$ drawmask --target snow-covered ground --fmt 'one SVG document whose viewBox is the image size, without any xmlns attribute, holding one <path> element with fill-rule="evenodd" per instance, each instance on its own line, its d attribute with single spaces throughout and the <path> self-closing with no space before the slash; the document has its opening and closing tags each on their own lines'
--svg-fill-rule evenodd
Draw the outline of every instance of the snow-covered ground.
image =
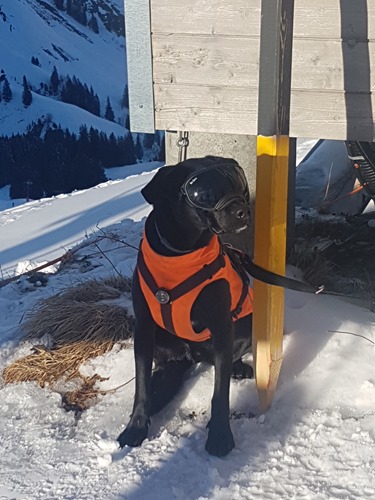
<svg viewBox="0 0 375 500">
<path fill-rule="evenodd" d="M 138 165 L 122 167 L 122 177 L 126 176 L 127 180 L 116 180 L 117 168 L 105 170 L 107 177 L 115 180 L 111 180 L 86 191 L 76 191 L 70 194 L 64 194 L 51 198 L 36 200 L 0 212 L 0 231 L 3 231 L 4 236 L 0 249 L 0 271 L 4 277 L 11 275 L 13 270 L 18 263 L 27 260 L 40 259 L 51 260 L 60 256 L 71 246 L 99 227 L 104 227 L 128 217 L 138 221 L 149 212 L 139 191 L 152 176 L 149 172 L 138 175 L 133 174 L 145 169 L 153 170 L 162 164 L 154 161 L 145 167 Z"/>
<path fill-rule="evenodd" d="M 153 419 L 149 439 L 139 448 L 118 450 L 116 438 L 128 420 L 133 401 L 134 381 L 103 397 L 77 420 L 62 408 L 61 396 L 47 388 L 42 389 L 32 383 L 2 386 L 0 390 L 0 499 L 177 500 L 304 499 L 375 499 L 375 383 L 374 368 L 375 314 L 340 299 L 286 291 L 284 359 L 274 403 L 265 415 L 260 415 L 254 380 L 231 381 L 231 411 L 240 417 L 231 421 L 237 447 L 224 459 L 210 457 L 204 450 L 208 412 L 213 386 L 213 369 L 199 365 L 193 370 L 184 390 L 171 405 Z M 85 238 L 88 243 L 97 225 L 105 231 L 114 233 L 130 245 L 137 246 L 149 208 L 143 201 L 139 191 L 152 176 L 152 164 L 145 173 L 122 180 L 114 180 L 86 191 L 26 204 L 0 212 L 0 262 L 5 277 L 29 261 L 40 263 L 61 255 L 67 247 Z M 19 329 L 27 313 L 38 301 L 92 277 L 100 278 L 118 271 L 130 277 L 135 262 L 136 250 L 104 239 L 100 244 L 107 258 L 88 245 L 77 255 L 87 255 L 93 265 L 83 274 L 75 266 L 50 276 L 46 287 L 31 286 L 24 277 L 0 289 L 0 369 L 16 358 L 29 352 L 29 346 L 19 343 Z M 132 349 L 115 350 L 89 363 L 84 369 L 87 374 L 95 372 L 110 379 L 100 384 L 103 389 L 116 388 L 134 377 Z"/>
</svg>

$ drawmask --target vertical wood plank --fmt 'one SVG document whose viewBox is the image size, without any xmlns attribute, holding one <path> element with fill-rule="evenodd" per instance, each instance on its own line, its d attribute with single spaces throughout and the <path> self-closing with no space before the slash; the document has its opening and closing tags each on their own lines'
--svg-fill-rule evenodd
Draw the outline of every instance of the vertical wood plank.
<svg viewBox="0 0 375 500">
<path fill-rule="evenodd" d="M 126 45 L 128 74 L 129 102 L 129 110 L 131 131 L 137 132 L 152 133 L 155 131 L 154 103 L 153 88 L 150 12 L 150 7 L 149 0 L 124 0 L 125 18 Z"/>
<path fill-rule="evenodd" d="M 255 237 L 254 260 L 259 266 L 282 275 L 285 274 L 288 178 L 289 150 L 289 136 L 276 136 L 272 137 L 258 136 L 257 143 L 256 199 L 255 206 Z M 265 411 L 271 404 L 277 383 L 282 361 L 282 354 L 284 311 L 284 292 L 283 288 L 272 286 L 254 279 L 253 347 L 256 379 L 261 411 Z"/>
<path fill-rule="evenodd" d="M 268 270 L 285 275 L 289 155 L 289 135 L 293 20 L 294 12 L 294 0 L 262 0 L 262 12 L 260 53 L 258 126 L 255 216 L 255 234 L 254 257 L 255 263 Z M 283 329 L 284 317 L 284 289 L 254 280 L 253 345 L 256 379 L 261 411 L 266 410 L 271 404 L 279 376 L 282 360 Z"/>
</svg>

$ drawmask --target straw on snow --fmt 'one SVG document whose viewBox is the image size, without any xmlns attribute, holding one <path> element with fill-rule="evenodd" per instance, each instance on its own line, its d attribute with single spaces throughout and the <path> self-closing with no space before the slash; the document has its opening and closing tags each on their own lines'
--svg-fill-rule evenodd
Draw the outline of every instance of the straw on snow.
<svg viewBox="0 0 375 500">
<path fill-rule="evenodd" d="M 80 376 L 86 385 L 85 379 L 79 375 L 79 366 L 89 359 L 103 354 L 111 350 L 116 343 L 129 339 L 132 335 L 134 321 L 125 307 L 114 304 L 98 302 L 105 300 L 116 299 L 120 297 L 123 291 L 130 291 L 130 279 L 117 277 L 102 281 L 92 280 L 43 301 L 36 310 L 31 313 L 23 326 L 24 340 L 28 341 L 47 337 L 52 340 L 53 348 L 49 349 L 41 345 L 34 346 L 31 354 L 15 361 L 5 368 L 3 372 L 4 383 L 15 383 L 27 381 L 35 381 L 42 387 L 48 384 L 52 385 L 62 378 L 68 380 Z M 86 392 L 92 396 L 101 392 L 93 390 L 90 383 L 90 391 Z M 82 400 L 82 388 L 76 392 Z M 81 407 L 88 406 L 82 401 Z"/>
</svg>

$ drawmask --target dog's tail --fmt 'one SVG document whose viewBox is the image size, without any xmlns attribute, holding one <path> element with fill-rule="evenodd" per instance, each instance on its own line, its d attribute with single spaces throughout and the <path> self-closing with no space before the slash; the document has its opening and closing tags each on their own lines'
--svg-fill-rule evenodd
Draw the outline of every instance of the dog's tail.
<svg viewBox="0 0 375 500">
<path fill-rule="evenodd" d="M 179 391 L 182 386 L 186 372 L 192 365 L 192 361 L 187 359 L 176 361 L 169 361 L 159 367 L 153 372 L 151 380 L 151 402 L 150 415 L 154 415 L 163 409 L 174 397 Z"/>
</svg>

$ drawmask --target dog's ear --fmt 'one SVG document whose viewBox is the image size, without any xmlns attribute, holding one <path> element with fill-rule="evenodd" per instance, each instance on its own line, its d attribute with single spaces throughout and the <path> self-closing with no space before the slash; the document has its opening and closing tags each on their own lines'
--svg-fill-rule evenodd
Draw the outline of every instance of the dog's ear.
<svg viewBox="0 0 375 500">
<path fill-rule="evenodd" d="M 141 193 L 146 201 L 153 206 L 164 193 L 165 189 L 165 181 L 171 170 L 171 166 L 166 166 L 159 169 L 158 171 L 151 180 L 141 191 Z"/>
</svg>

